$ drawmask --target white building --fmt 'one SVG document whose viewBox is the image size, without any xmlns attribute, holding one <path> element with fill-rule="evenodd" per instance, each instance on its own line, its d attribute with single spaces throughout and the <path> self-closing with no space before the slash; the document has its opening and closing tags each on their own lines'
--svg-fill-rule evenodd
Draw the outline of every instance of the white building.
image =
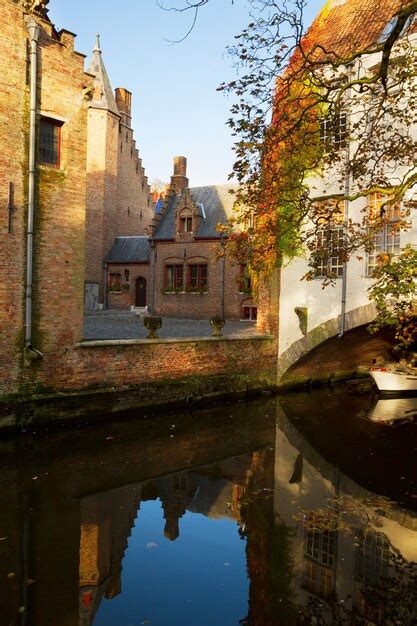
<svg viewBox="0 0 417 626">
<path fill-rule="evenodd" d="M 368 249 L 353 255 L 346 264 L 337 248 L 337 237 L 343 237 L 346 224 L 351 220 L 358 223 L 377 211 L 384 199 L 381 193 L 373 193 L 350 201 L 345 200 L 339 205 L 342 215 L 322 232 L 329 237 L 334 244 L 327 257 L 318 261 L 314 280 L 301 280 L 310 268 L 309 263 L 310 253 L 306 250 L 304 254 L 285 264 L 281 272 L 279 348 L 279 377 L 301 357 L 322 341 L 372 321 L 375 315 L 375 309 L 368 296 L 368 290 L 372 283 L 372 273 L 378 254 L 385 251 L 396 255 L 407 244 L 417 244 L 417 217 L 415 207 L 406 218 L 410 226 L 408 230 L 395 230 L 388 223 L 376 234 Z M 396 23 L 392 16 L 404 2 L 393 0 L 381 3 L 377 0 L 330 0 L 311 27 L 315 44 L 323 42 L 328 50 L 330 41 L 336 50 L 345 49 L 348 41 L 350 49 L 362 49 L 386 40 Z M 348 105 L 340 111 L 337 128 L 332 130 L 322 126 L 322 140 L 335 142 L 345 155 L 335 167 L 326 167 L 320 175 L 316 175 L 308 180 L 312 198 L 356 195 L 363 191 L 352 176 L 342 177 L 341 170 L 345 158 L 352 157 L 368 131 L 369 112 L 374 104 L 370 97 L 362 94 L 360 88 L 354 87 L 348 95 Z M 397 109 L 408 114 L 410 125 L 403 131 L 410 134 L 410 142 L 416 138 L 416 112 L 410 105 L 412 99 L 408 86 L 398 85 L 391 87 Z M 380 62 L 382 52 L 364 55 L 340 69 L 354 79 L 371 76 Z M 385 158 L 385 180 L 391 185 L 397 185 L 406 172 L 410 173 L 410 163 L 403 160 L 399 146 L 399 158 L 390 162 Z M 386 125 L 378 135 L 380 144 L 394 145 L 394 137 L 401 135 L 400 121 L 385 114 L 378 122 Z M 402 43 L 407 41 L 415 56 L 417 38 L 416 29 L 408 23 L 405 33 L 393 49 L 392 58 L 400 59 L 403 54 Z M 378 180 L 380 166 L 371 160 L 369 181 Z M 403 203 L 417 198 L 416 184 L 404 194 Z M 323 289 L 323 276 L 328 269 L 334 276 L 333 284 Z M 402 205 L 390 210 L 393 223 L 400 218 Z M 373 22 L 369 22 L 369 11 L 373 16 Z M 402 88 L 402 98 L 396 97 Z M 395 107 L 391 106 L 392 111 L 395 118 Z"/>
</svg>

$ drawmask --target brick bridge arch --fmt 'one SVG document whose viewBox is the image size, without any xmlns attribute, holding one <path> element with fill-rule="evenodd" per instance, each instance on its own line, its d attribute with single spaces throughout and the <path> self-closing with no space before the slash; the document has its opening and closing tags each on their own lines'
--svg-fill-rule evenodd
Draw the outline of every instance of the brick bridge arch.
<svg viewBox="0 0 417 626">
<path fill-rule="evenodd" d="M 340 315 L 321 324 L 305 334 L 303 337 L 296 341 L 284 352 L 278 357 L 278 384 L 287 384 L 287 372 L 297 363 L 321 344 L 332 338 L 336 338 L 340 332 Z M 376 312 L 373 302 L 368 304 L 354 309 L 346 313 L 345 320 L 345 333 L 349 334 L 349 332 L 359 327 L 364 327 L 364 333 L 357 333 L 357 342 L 364 341 L 364 337 L 368 338 L 366 327 L 375 317 Z M 387 337 L 378 337 L 376 344 L 371 346 L 371 350 L 382 351 L 392 344 Z M 369 339 L 372 343 L 372 335 L 369 335 Z M 300 328 L 302 323 L 300 318 Z"/>
</svg>

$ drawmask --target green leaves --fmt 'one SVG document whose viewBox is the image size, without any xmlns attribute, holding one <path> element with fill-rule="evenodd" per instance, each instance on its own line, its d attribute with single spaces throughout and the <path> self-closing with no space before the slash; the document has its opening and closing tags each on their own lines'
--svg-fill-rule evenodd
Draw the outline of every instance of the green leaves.
<svg viewBox="0 0 417 626">
<path fill-rule="evenodd" d="M 372 333 L 386 326 L 392 326 L 395 330 L 395 335 L 398 342 L 397 349 L 409 350 L 417 341 L 417 251 L 411 244 L 404 248 L 399 256 L 393 258 L 388 254 L 381 254 L 378 260 L 378 264 L 373 275 L 375 282 L 369 290 L 369 296 L 375 302 L 378 313 L 376 320 L 368 327 Z"/>
</svg>

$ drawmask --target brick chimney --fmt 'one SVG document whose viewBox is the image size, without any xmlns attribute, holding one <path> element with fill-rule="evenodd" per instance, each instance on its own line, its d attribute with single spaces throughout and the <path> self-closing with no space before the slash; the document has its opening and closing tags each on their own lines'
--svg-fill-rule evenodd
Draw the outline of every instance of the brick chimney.
<svg viewBox="0 0 417 626">
<path fill-rule="evenodd" d="M 186 175 L 187 171 L 187 159 L 182 156 L 175 156 L 174 159 L 174 172 L 171 178 L 171 189 L 176 193 L 181 194 L 183 190 L 189 186 L 189 181 Z"/>
<path fill-rule="evenodd" d="M 115 97 L 116 103 L 120 113 L 122 123 L 131 128 L 131 109 L 132 95 L 129 91 L 124 88 L 115 88 Z"/>
</svg>

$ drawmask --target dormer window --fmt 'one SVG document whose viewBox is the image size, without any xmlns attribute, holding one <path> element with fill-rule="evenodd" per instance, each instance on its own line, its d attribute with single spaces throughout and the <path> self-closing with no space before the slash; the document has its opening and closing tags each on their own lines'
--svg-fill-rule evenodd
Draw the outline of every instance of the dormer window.
<svg viewBox="0 0 417 626">
<path fill-rule="evenodd" d="M 188 233 L 192 232 L 192 219 L 191 215 L 186 217 L 181 217 L 180 220 L 180 233 Z"/>
</svg>

